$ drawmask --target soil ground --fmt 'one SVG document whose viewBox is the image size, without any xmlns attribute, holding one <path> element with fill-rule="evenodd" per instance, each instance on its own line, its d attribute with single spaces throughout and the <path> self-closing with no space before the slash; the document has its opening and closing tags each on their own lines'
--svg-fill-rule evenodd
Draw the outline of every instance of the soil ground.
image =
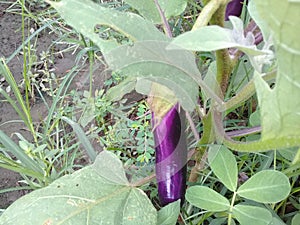
<svg viewBox="0 0 300 225">
<path fill-rule="evenodd" d="M 10 6 L 6 3 L 0 2 L 0 57 L 8 57 L 15 52 L 18 47 L 22 45 L 21 22 L 21 16 L 18 14 L 14 14 L 5 10 Z M 0 129 L 14 139 L 16 138 L 15 133 L 20 133 L 30 140 L 30 136 L 26 132 L 25 126 L 20 123 L 14 121 L 19 119 L 17 114 L 11 106 L 3 100 L 3 99 L 0 95 Z M 49 33 L 49 31 L 44 31 L 38 34 L 36 45 L 36 54 L 39 55 L 42 51 L 46 51 L 52 48 L 50 52 L 60 52 L 65 46 L 52 45 L 57 38 L 54 34 Z M 76 54 L 70 52 L 63 53 L 54 59 L 54 68 L 56 76 L 63 76 L 74 66 L 75 62 Z M 18 182 L 21 178 L 19 174 L 0 168 L 0 191 L 9 188 L 18 186 Z M 17 83 L 21 83 L 23 77 L 22 73 L 23 69 L 23 58 L 21 54 L 17 54 L 9 63 L 8 65 Z M 24 191 L 12 191 L 6 193 L 0 194 L 0 209 L 6 208 L 17 199 L 24 194 Z M 88 69 L 78 73 L 73 82 L 70 89 L 83 90 L 88 90 Z M 36 101 L 32 106 L 31 111 L 33 122 L 40 122 L 47 114 L 47 109 L 42 101 Z M 103 84 L 103 77 L 100 75 L 102 70 L 98 70 L 99 72 L 94 73 L 95 77 L 93 82 L 99 84 Z"/>
<path fill-rule="evenodd" d="M 20 32 L 16 32 L 19 27 L 21 22 L 21 18 L 15 15 L 6 13 L 5 10 L 10 5 L 6 4 L 0 3 L 0 57 L 6 57 L 13 53 L 22 42 L 22 38 Z M 11 134 L 13 130 L 16 131 L 18 130 L 15 124 L 2 125 L 6 122 L 12 120 L 17 119 L 17 115 L 14 110 L 11 109 L 7 103 L 0 102 L 0 122 L 1 126 L 0 129 L 6 133 Z M 17 183 L 20 178 L 19 174 L 13 172 L 5 169 L 0 168 L 0 191 L 7 188 L 16 187 Z M 0 195 L 0 208 L 5 208 L 12 203 L 23 194 L 17 190 L 12 192 L 8 192 Z M 13 74 L 21 74 L 22 68 L 22 63 L 16 58 L 14 58 L 9 65 Z M 18 77 L 20 80 L 20 75 Z"/>
</svg>

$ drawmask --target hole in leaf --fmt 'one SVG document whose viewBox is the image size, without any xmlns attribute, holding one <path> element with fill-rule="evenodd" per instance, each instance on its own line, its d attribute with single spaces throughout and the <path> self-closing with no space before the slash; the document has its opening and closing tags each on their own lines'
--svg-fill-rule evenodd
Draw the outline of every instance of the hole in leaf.
<svg viewBox="0 0 300 225">
<path fill-rule="evenodd" d="M 94 32 L 99 35 L 100 38 L 106 40 L 115 40 L 117 43 L 122 44 L 132 44 L 133 42 L 127 37 L 123 34 L 118 31 L 117 31 L 109 26 L 105 25 L 97 24 L 94 28 Z"/>
</svg>

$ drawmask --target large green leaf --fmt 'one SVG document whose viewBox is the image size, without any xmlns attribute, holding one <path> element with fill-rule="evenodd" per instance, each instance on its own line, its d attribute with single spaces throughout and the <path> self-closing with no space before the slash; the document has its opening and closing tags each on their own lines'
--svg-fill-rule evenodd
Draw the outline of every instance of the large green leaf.
<svg viewBox="0 0 300 225">
<path fill-rule="evenodd" d="M 245 205 L 238 204 L 240 205 L 235 205 L 233 208 L 233 214 L 237 219 L 241 225 L 247 225 L 251 224 L 260 225 L 269 225 L 272 220 L 272 215 L 268 210 L 261 207 Z"/>
<path fill-rule="evenodd" d="M 208 159 L 210 166 L 215 174 L 219 179 L 228 189 L 232 191 L 236 191 L 237 185 L 238 173 L 237 164 L 234 156 L 232 152 L 228 150 L 225 146 L 221 146 L 215 145 L 214 146 L 210 148 L 208 155 Z"/>
<path fill-rule="evenodd" d="M 299 224 L 300 218 L 300 213 L 299 213 L 295 215 L 292 220 L 292 225 L 296 225 Z"/>
<path fill-rule="evenodd" d="M 300 9 L 300 2 L 284 0 L 268 0 L 262 1 L 258 0 L 254 0 L 255 5 L 260 17 L 267 23 L 268 27 L 271 31 L 276 50 L 278 69 L 275 88 L 271 90 L 267 83 L 261 78 L 260 74 L 255 73 L 255 82 L 260 108 L 261 106 L 262 132 L 262 140 L 275 140 L 281 138 L 285 138 L 286 145 L 289 145 L 289 139 L 299 138 L 299 146 L 300 144 L 300 88 L 300 44 L 299 40 L 300 32 L 300 19 L 299 15 Z"/>
<path fill-rule="evenodd" d="M 116 70 L 121 70 L 127 78 L 124 83 L 110 90 L 109 96 L 116 99 L 129 92 L 136 86 L 142 87 L 139 80 L 144 79 L 142 88 L 136 89 L 142 91 L 142 94 L 148 94 L 151 89 L 151 82 L 156 82 L 166 86 L 173 91 L 181 104 L 186 110 L 190 111 L 194 109 L 198 92 L 197 85 L 202 84 L 202 86 L 211 97 L 216 95 L 203 83 L 192 53 L 184 50 L 165 50 L 168 44 L 168 38 L 162 33 L 150 22 L 135 14 L 131 13 L 120 12 L 116 10 L 102 7 L 88 0 L 79 1 L 73 0 L 63 0 L 59 2 L 49 2 L 66 21 L 70 25 L 85 36 L 91 39 L 94 43 L 100 47 L 111 69 Z M 118 45 L 115 40 L 102 38 L 95 32 L 95 28 L 101 26 L 109 27 L 127 37 L 134 45 L 126 45 L 115 49 Z M 166 1 L 165 7 L 170 7 L 174 13 L 175 2 Z M 150 83 L 144 82 L 146 78 Z M 80 21 L 77 20 L 80 16 Z"/>
<path fill-rule="evenodd" d="M 45 188 L 37 190 L 19 199 L 13 204 L 0 216 L 0 225 L 16 225 L 49 224 L 57 225 L 60 224 L 84 225 L 89 224 L 130 224 L 134 225 L 139 224 L 156 225 L 157 219 L 157 212 L 145 194 L 140 190 L 131 186 L 128 182 L 124 171 L 120 162 L 116 156 L 109 152 L 103 151 L 96 159 L 94 164 L 78 171 L 71 175 L 67 175 L 57 180 Z"/>
<path fill-rule="evenodd" d="M 243 22 L 239 18 L 235 17 L 229 17 L 233 25 L 233 30 L 214 25 L 202 27 L 198 29 L 184 33 L 175 38 L 172 42 L 173 45 L 168 48 L 175 48 L 177 45 L 185 49 L 196 51 L 213 51 L 222 49 L 233 48 L 237 48 L 249 55 L 255 55 L 266 54 L 269 52 L 258 50 L 254 44 L 254 39 L 253 34 L 249 33 L 246 37 L 244 34 L 243 26 Z"/>
<path fill-rule="evenodd" d="M 176 200 L 178 201 L 169 204 L 165 206 L 161 209 L 158 212 L 158 220 L 157 224 L 160 225 L 175 225 L 178 219 L 178 218 L 180 211 L 180 200 Z"/>
<path fill-rule="evenodd" d="M 162 23 L 161 18 L 154 1 L 152 0 L 151 1 L 147 0 L 124 0 L 134 8 L 137 9 L 142 16 L 151 21 L 154 23 Z M 187 0 L 158 0 L 158 2 L 161 8 L 164 13 L 166 18 L 170 18 L 172 16 L 176 16 L 181 14 L 185 9 L 187 4 Z"/>
<path fill-rule="evenodd" d="M 127 45 L 114 49 L 106 55 L 106 60 L 111 69 L 119 71 L 129 78 L 125 80 L 126 86 L 123 85 L 121 90 L 118 86 L 109 90 L 108 95 L 114 99 L 120 98 L 123 93 L 116 91 L 119 90 L 129 91 L 126 87 L 131 87 L 132 82 L 137 82 L 137 91 L 147 95 L 150 94 L 152 86 L 152 82 L 155 82 L 165 86 L 171 90 L 185 110 L 192 111 L 195 106 L 198 93 L 198 85 L 205 85 L 201 79 L 201 75 L 197 68 L 194 55 L 191 52 L 181 49 L 166 50 L 167 46 L 169 46 L 169 42 L 149 41 L 145 41 L 141 42 L 136 42 L 133 46 Z M 112 93 L 117 94 L 117 96 L 112 96 Z M 161 96 L 167 98 L 170 96 Z M 208 90 L 208 93 L 210 89 L 206 86 Z"/>
<path fill-rule="evenodd" d="M 193 186 L 189 188 L 188 188 L 185 196 L 187 201 L 191 203 L 193 205 L 199 208 L 201 208 L 205 210 L 217 212 L 220 211 L 225 211 L 229 209 L 230 205 L 228 199 L 223 196 L 215 191 L 205 186 Z"/>
<path fill-rule="evenodd" d="M 267 24 L 264 20 L 262 20 L 258 12 L 255 3 L 254 5 L 254 1 L 250 1 L 248 4 L 248 10 L 253 20 L 254 18 L 255 22 L 258 26 L 259 26 L 263 36 L 264 41 L 265 40 L 269 40 L 270 36 L 270 30 Z"/>
<path fill-rule="evenodd" d="M 238 188 L 237 194 L 245 198 L 259 202 L 264 203 L 275 203 L 280 201 L 286 198 L 289 194 L 291 189 L 288 177 L 282 173 L 278 171 L 270 170 L 265 170 L 257 173 Z"/>
<path fill-rule="evenodd" d="M 117 42 L 109 37 L 105 37 L 101 38 L 101 33 L 99 34 L 95 32 L 96 27 L 110 27 L 114 31 L 118 32 L 133 41 L 142 40 L 167 40 L 166 36 L 161 33 L 151 22 L 144 19 L 138 15 L 133 13 L 121 12 L 113 9 L 102 7 L 90 0 L 63 0 L 58 2 L 48 1 L 58 12 L 67 23 L 79 32 L 93 41 L 104 53 L 110 49 L 117 46 Z"/>
</svg>

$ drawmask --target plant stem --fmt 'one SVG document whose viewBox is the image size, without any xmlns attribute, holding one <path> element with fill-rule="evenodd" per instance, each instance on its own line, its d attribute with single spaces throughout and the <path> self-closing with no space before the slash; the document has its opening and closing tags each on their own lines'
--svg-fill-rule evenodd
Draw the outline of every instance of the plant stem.
<svg viewBox="0 0 300 225">
<path fill-rule="evenodd" d="M 211 125 L 212 119 L 212 115 L 210 110 L 207 115 L 202 118 L 203 128 L 204 128 L 202 137 L 201 138 L 197 145 L 197 149 L 195 157 L 196 161 L 196 165 L 192 168 L 191 173 L 189 178 L 189 182 L 197 182 L 199 176 L 199 172 L 203 169 L 206 161 L 207 155 L 206 151 L 207 149 L 207 144 L 213 142 L 215 139 L 213 127 L 212 123 Z"/>
<path fill-rule="evenodd" d="M 221 50 L 216 51 L 216 52 L 217 74 L 216 79 L 222 93 L 219 93 L 221 98 L 225 95 L 228 85 L 231 72 L 233 67 L 233 63 L 231 58 L 227 49 L 223 49 Z M 210 24 L 215 25 L 217 25 L 221 27 L 224 27 L 224 21 L 226 6 L 226 4 L 220 4 L 218 8 L 215 13 L 212 17 L 210 21 Z"/>
<path fill-rule="evenodd" d="M 229 148 L 233 150 L 236 150 L 240 152 L 260 152 L 269 150 L 274 149 L 278 149 L 294 147 L 299 146 L 300 138 L 296 136 L 296 137 L 292 136 L 287 139 L 286 137 L 278 137 L 273 139 L 253 141 L 249 142 L 246 142 L 236 141 L 230 138 L 227 133 L 226 134 L 223 127 L 222 118 L 222 114 L 216 110 L 214 110 L 213 120 L 213 124 L 215 128 L 215 132 L 216 138 L 219 142 L 223 144 Z"/>
<path fill-rule="evenodd" d="M 197 130 L 194 123 L 193 124 L 193 119 L 192 119 L 190 114 L 187 112 L 186 113 L 186 117 L 189 123 L 194 136 L 197 142 L 199 142 L 200 138 Z"/>
<path fill-rule="evenodd" d="M 205 6 L 202 10 L 195 23 L 192 28 L 192 30 L 195 30 L 201 27 L 208 25 L 212 17 L 216 12 L 220 6 L 224 1 L 220 0 L 212 0 L 210 1 L 205 1 L 204 3 L 206 2 Z"/>
<path fill-rule="evenodd" d="M 89 95 L 91 99 L 93 95 L 92 93 L 92 89 L 93 85 L 92 86 L 93 80 L 93 73 L 94 57 L 94 52 L 93 50 L 89 50 L 88 54 L 89 56 L 88 55 L 89 59 Z M 90 49 L 93 45 L 93 43 L 91 40 L 90 43 Z"/>
<path fill-rule="evenodd" d="M 226 132 L 227 135 L 232 138 L 233 137 L 241 137 L 252 134 L 259 133 L 261 130 L 261 126 L 257 126 L 255 127 L 247 128 L 240 130 L 233 130 L 235 131 Z"/>
<path fill-rule="evenodd" d="M 273 165 L 273 169 L 276 170 L 277 164 L 277 151 L 275 148 L 274 153 Z"/>
<path fill-rule="evenodd" d="M 136 182 L 132 184 L 130 185 L 134 187 L 139 187 L 144 185 L 144 184 L 148 183 L 156 177 L 155 173 L 151 174 L 151 175 L 144 178 L 143 179 Z"/>
<path fill-rule="evenodd" d="M 219 104 L 217 107 L 218 110 L 222 112 L 226 110 L 233 109 L 237 107 L 243 102 L 252 96 L 255 92 L 255 90 L 254 79 L 253 79 L 247 83 L 237 94 L 237 95 L 233 97 L 222 105 L 220 106 Z M 270 81 L 276 77 L 277 71 L 275 70 L 262 76 L 262 78 L 266 81 Z"/>
<path fill-rule="evenodd" d="M 163 11 L 158 2 L 158 0 L 154 0 L 154 2 L 160 15 L 161 19 L 163 24 L 164 30 L 166 34 L 169 38 L 172 38 L 172 32 L 169 24 L 167 20 Z"/>
<path fill-rule="evenodd" d="M 228 225 L 231 225 L 232 215 L 233 208 L 237 192 L 235 191 L 233 194 L 233 196 L 231 202 L 230 209 L 229 210 L 228 221 Z"/>
<path fill-rule="evenodd" d="M 33 127 L 32 118 L 30 112 L 29 94 L 30 88 L 31 90 L 30 80 L 27 75 L 27 59 L 25 44 L 25 0 L 22 0 L 21 4 L 22 10 L 22 20 L 21 24 L 22 28 L 22 39 L 23 59 L 23 75 L 25 83 L 25 107 L 23 108 L 25 115 L 26 113 L 26 118 L 28 126 L 29 129 L 34 139 L 34 142 L 37 143 L 37 137 Z M 28 42 L 29 50 L 30 48 L 30 42 Z"/>
<path fill-rule="evenodd" d="M 28 84 L 27 69 L 27 60 L 25 50 L 26 52 L 25 43 L 24 45 L 25 41 L 25 0 L 22 0 L 21 6 L 22 8 L 22 36 L 23 58 L 23 73 L 25 84 L 25 91 L 26 105 L 28 109 L 29 107 L 29 101 L 28 97 L 29 95 L 28 93 L 30 86 L 29 82 Z M 30 46 L 30 43 L 28 43 L 28 46 Z"/>
<path fill-rule="evenodd" d="M 93 71 L 94 55 L 94 51 L 90 49 L 88 51 L 89 67 L 89 97 L 92 98 L 92 87 Z M 92 48 L 93 44 L 94 43 L 90 40 L 89 46 L 85 40 L 84 36 L 81 34 L 80 34 L 82 41 L 86 49 L 87 48 Z"/>
<path fill-rule="evenodd" d="M 198 143 L 197 152 L 195 157 L 196 159 L 196 164 L 192 170 L 189 179 L 190 182 L 196 182 L 199 176 L 199 172 L 203 169 L 206 159 L 207 155 L 207 144 L 214 142 L 216 138 L 214 131 L 213 118 L 213 110 L 216 110 L 213 106 L 205 117 L 202 118 L 203 126 L 203 134 L 201 139 Z M 217 25 L 223 27 L 224 25 L 225 10 L 228 0 L 210 0 L 206 5 L 199 16 L 193 28 L 194 29 L 198 28 L 205 25 L 209 22 L 212 24 Z M 227 89 L 229 77 L 231 73 L 232 68 L 232 64 L 231 60 L 229 56 L 228 50 L 216 50 L 217 74 L 217 81 L 220 88 L 221 86 L 221 93 L 216 93 L 218 97 L 220 97 L 223 101 L 225 93 Z M 215 105 L 215 101 L 212 101 L 212 105 Z"/>
</svg>

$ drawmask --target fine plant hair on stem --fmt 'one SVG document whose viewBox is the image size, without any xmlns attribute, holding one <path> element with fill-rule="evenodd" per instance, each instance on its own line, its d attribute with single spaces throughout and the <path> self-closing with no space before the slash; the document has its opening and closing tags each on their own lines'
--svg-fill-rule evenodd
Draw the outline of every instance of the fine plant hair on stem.
<svg viewBox="0 0 300 225">
<path fill-rule="evenodd" d="M 158 0 L 154 0 L 156 6 L 161 18 L 163 24 L 164 30 L 167 36 L 170 38 L 172 37 L 172 32 L 169 24 L 163 11 L 162 11 L 161 7 L 158 2 Z"/>
<path fill-rule="evenodd" d="M 210 0 L 212 1 L 208 1 L 205 6 L 196 20 L 192 29 L 193 30 L 197 29 L 204 26 L 208 25 L 213 15 L 214 14 L 215 14 L 222 3 L 222 1 L 218 0 Z"/>
<path fill-rule="evenodd" d="M 196 164 L 192 170 L 189 180 L 191 182 L 196 182 L 199 176 L 199 172 L 202 170 L 207 157 L 207 153 L 206 152 L 208 147 L 203 145 L 209 144 L 215 141 L 214 127 L 213 124 L 213 112 L 214 108 L 211 108 L 208 113 L 206 117 L 203 118 L 203 123 L 205 123 L 204 127 L 205 129 L 201 139 L 198 144 L 197 152 L 195 156 Z M 228 86 L 228 82 L 233 66 L 233 62 L 230 57 L 229 53 L 227 49 L 217 50 L 216 52 L 217 72 L 216 79 L 221 91 L 217 95 L 222 99 L 223 99 Z M 199 16 L 200 18 L 203 11 L 206 12 L 205 7 L 208 9 L 210 21 L 208 22 L 212 25 L 216 25 L 224 27 L 224 21 L 226 6 L 227 1 L 209 1 L 205 6 L 202 12 L 201 12 Z M 216 9 L 210 5 L 214 2 L 218 3 Z M 198 29 L 198 26 L 194 27 Z"/>
</svg>

